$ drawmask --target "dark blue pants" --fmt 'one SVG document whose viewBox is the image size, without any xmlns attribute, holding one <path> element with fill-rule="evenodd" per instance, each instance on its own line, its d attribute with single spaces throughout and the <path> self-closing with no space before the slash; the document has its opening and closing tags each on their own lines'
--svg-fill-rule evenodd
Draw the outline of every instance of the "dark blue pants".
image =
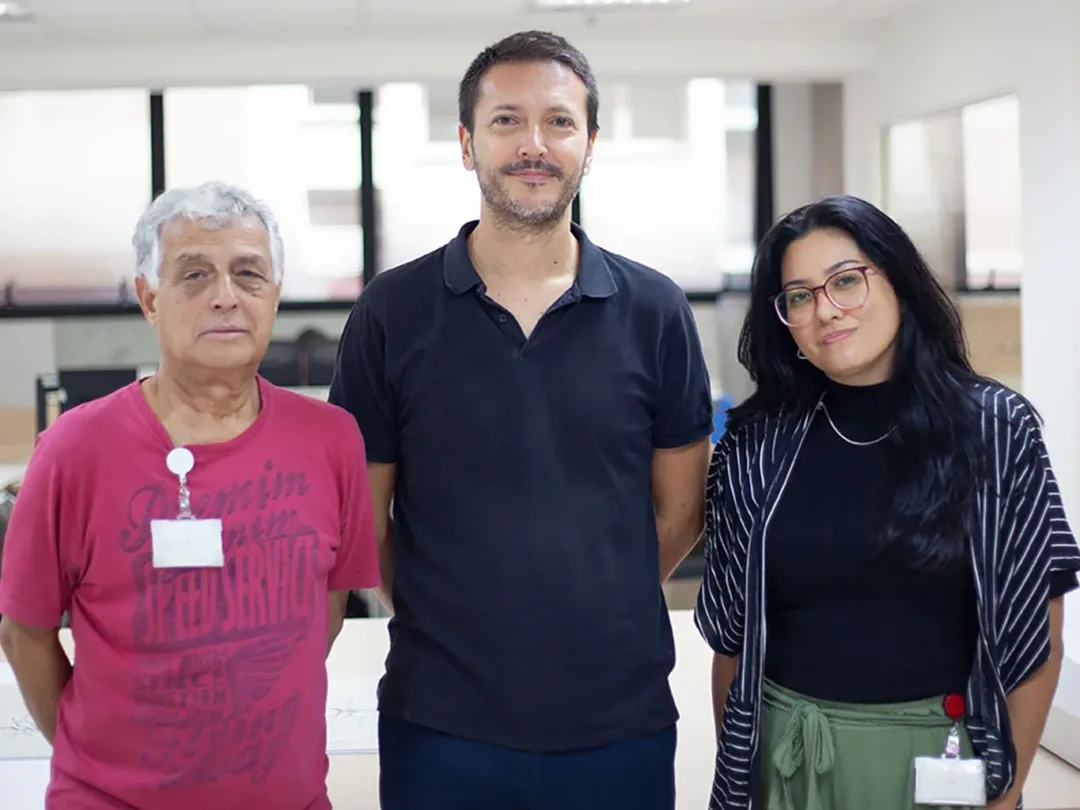
<svg viewBox="0 0 1080 810">
<path fill-rule="evenodd" d="M 379 722 L 380 767 L 380 798 L 382 810 L 609 810 L 675 810 L 674 762 L 676 746 L 676 727 L 594 749 L 552 754 L 524 752 L 463 739 L 381 715 Z"/>
</svg>

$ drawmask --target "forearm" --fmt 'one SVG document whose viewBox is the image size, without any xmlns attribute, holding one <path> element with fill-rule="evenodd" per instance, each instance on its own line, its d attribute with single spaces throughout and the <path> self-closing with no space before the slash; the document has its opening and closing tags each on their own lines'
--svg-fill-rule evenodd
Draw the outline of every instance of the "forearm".
<svg viewBox="0 0 1080 810">
<path fill-rule="evenodd" d="M 58 705 L 62 692 L 72 674 L 72 666 L 56 635 L 49 638 L 29 638 L 16 630 L 0 634 L 4 653 L 14 673 L 20 692 L 30 714 L 43 736 L 52 745 L 55 739 Z"/>
<path fill-rule="evenodd" d="M 349 591 L 332 591 L 329 595 L 328 637 L 327 644 L 327 655 L 328 657 L 335 642 L 343 627 L 347 608 Z"/>
<path fill-rule="evenodd" d="M 716 736 L 719 740 L 722 725 L 722 720 L 726 704 L 726 700 L 737 671 L 738 659 L 717 653 L 713 657 L 712 674 L 712 693 Z"/>
<path fill-rule="evenodd" d="M 1046 663 L 1023 683 L 1007 696 L 1009 722 L 1017 759 L 1016 775 L 1013 786 L 1008 793 L 988 806 L 993 810 L 1014 810 L 1019 799 L 1038 750 L 1060 676 L 1063 657 L 1063 642 L 1061 635 L 1063 620 L 1062 599 L 1051 600 L 1051 654 Z"/>
<path fill-rule="evenodd" d="M 681 515 L 674 518 L 666 518 L 660 514 L 656 514 L 661 581 L 665 582 L 697 544 L 702 532 L 702 522 L 696 514 L 689 516 Z"/>
<path fill-rule="evenodd" d="M 389 611 L 393 611 L 392 596 L 391 598 L 394 557 L 393 551 L 394 531 L 393 519 L 388 519 L 385 528 L 378 538 L 378 551 L 380 578 L 380 584 L 376 594 Z"/>
</svg>

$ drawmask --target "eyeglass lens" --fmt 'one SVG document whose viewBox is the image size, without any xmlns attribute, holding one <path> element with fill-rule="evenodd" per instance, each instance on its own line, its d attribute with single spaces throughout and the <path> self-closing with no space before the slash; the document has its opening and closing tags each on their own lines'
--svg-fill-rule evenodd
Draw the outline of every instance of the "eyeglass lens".
<svg viewBox="0 0 1080 810">
<path fill-rule="evenodd" d="M 831 303 L 841 309 L 852 309 L 865 303 L 869 290 L 864 271 L 852 269 L 839 272 L 830 277 L 824 285 L 824 291 Z M 808 287 L 797 287 L 785 290 L 776 299 L 777 310 L 782 320 L 792 326 L 803 325 L 813 318 L 816 307 L 816 298 L 815 291 Z"/>
</svg>

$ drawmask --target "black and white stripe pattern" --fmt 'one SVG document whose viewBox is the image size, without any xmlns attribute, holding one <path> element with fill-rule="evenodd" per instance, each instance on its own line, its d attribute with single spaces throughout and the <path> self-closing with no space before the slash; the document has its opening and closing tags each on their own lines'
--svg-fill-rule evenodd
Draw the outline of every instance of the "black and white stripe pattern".
<svg viewBox="0 0 1080 810">
<path fill-rule="evenodd" d="M 967 727 L 976 751 L 986 762 L 988 798 L 998 797 L 1012 786 L 1016 766 L 1005 697 L 1046 661 L 1051 647 L 1048 628 L 1049 570 L 1080 570 L 1080 553 L 1066 518 L 1037 417 L 1021 396 L 1001 386 L 980 383 L 975 392 L 982 405 L 984 439 L 989 450 L 988 478 L 975 500 L 977 534 L 972 543 L 972 561 L 979 603 L 980 643 L 967 693 Z M 756 794 L 761 758 L 760 741 L 764 654 L 766 639 L 763 551 L 767 529 L 810 424 L 814 410 L 788 411 L 767 416 L 725 434 L 714 451 L 709 470 L 705 544 L 706 570 L 695 611 L 696 626 L 714 651 L 741 659 L 727 699 L 717 754 L 710 810 L 752 810 L 759 804 Z"/>
</svg>

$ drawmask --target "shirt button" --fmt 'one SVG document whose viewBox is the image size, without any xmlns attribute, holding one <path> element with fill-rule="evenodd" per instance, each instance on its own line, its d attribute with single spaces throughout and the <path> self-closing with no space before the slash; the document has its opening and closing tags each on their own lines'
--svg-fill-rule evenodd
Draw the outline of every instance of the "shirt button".
<svg viewBox="0 0 1080 810">
<path fill-rule="evenodd" d="M 500 314 L 498 317 L 498 322 L 501 323 L 506 323 L 509 317 L 505 314 Z"/>
</svg>

